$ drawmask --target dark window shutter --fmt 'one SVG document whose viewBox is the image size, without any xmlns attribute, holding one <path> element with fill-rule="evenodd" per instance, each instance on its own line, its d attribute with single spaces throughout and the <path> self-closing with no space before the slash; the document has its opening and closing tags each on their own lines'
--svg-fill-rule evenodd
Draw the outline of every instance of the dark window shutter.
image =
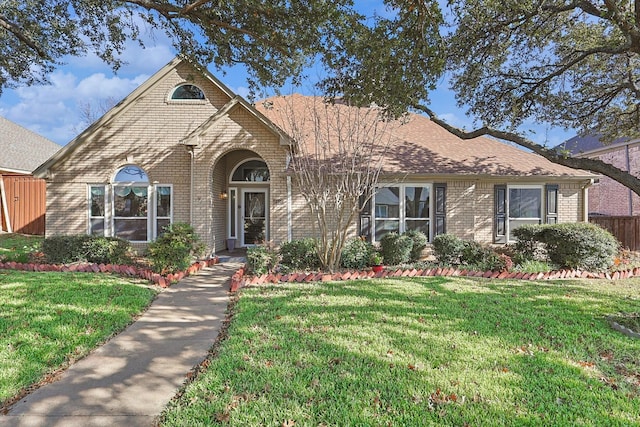
<svg viewBox="0 0 640 427">
<path fill-rule="evenodd" d="M 435 193 L 435 223 L 434 234 L 435 236 L 446 233 L 446 187 L 447 187 L 445 183 L 434 183 Z"/>
<path fill-rule="evenodd" d="M 495 213 L 494 226 L 494 243 L 507 243 L 506 225 L 507 215 L 506 185 L 494 185 L 494 209 Z"/>
<path fill-rule="evenodd" d="M 371 217 L 372 213 L 371 206 L 371 197 L 368 197 L 368 195 L 361 195 L 359 199 L 360 212 L 359 219 L 359 235 L 365 238 L 367 242 L 372 242 L 371 229 Z"/>
<path fill-rule="evenodd" d="M 558 200 L 559 186 L 556 184 L 548 184 L 545 186 L 546 202 L 546 224 L 556 224 L 558 221 Z"/>
</svg>

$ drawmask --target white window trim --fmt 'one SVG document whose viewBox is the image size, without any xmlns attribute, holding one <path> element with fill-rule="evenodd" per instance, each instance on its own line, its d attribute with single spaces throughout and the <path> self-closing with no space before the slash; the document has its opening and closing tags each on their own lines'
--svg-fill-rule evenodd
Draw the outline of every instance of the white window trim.
<svg viewBox="0 0 640 427">
<path fill-rule="evenodd" d="M 239 213 L 238 204 L 239 203 L 238 196 L 238 191 L 237 187 L 228 187 L 228 203 L 227 210 L 228 208 L 227 216 L 228 220 L 227 229 L 227 238 L 232 239 L 238 239 L 238 211 Z M 234 216 L 235 224 L 231 224 L 232 210 L 235 214 Z M 234 197 L 231 195 L 234 194 Z"/>
<path fill-rule="evenodd" d="M 428 238 L 431 243 L 435 218 L 434 203 L 434 184 L 431 182 L 426 183 L 412 182 L 395 184 L 380 184 L 375 186 L 375 190 L 371 202 L 372 215 L 371 228 L 371 239 L 373 243 L 377 242 L 376 237 L 376 222 L 379 220 L 394 220 L 399 222 L 399 234 L 406 232 L 406 220 L 416 220 L 429 221 L 429 231 Z M 405 192 L 407 187 L 420 187 L 429 188 L 429 218 L 420 218 L 406 217 L 405 199 L 406 199 Z M 375 214 L 376 197 L 378 189 L 387 188 L 395 188 L 399 188 L 399 217 L 387 218 L 376 217 Z"/>
<path fill-rule="evenodd" d="M 131 243 L 147 243 L 153 240 L 152 231 L 153 233 L 153 221 L 151 213 L 154 208 L 152 204 L 154 199 L 153 191 L 153 187 L 147 183 L 146 187 L 147 189 L 147 216 L 145 217 L 117 217 L 112 208 L 110 212 L 111 216 L 111 236 L 117 237 L 115 234 L 115 221 L 118 219 L 133 219 L 142 221 L 144 218 L 147 222 L 147 240 L 130 240 Z M 110 184 L 111 192 L 111 206 L 114 205 L 115 192 L 113 188 L 118 186 L 125 187 L 145 187 L 144 182 L 119 182 Z"/>
<path fill-rule="evenodd" d="M 110 184 L 98 183 L 87 183 L 87 207 L 88 205 L 87 214 L 87 234 L 92 236 L 91 223 L 92 218 L 101 218 L 98 216 L 91 216 L 91 208 L 92 198 L 91 189 L 94 187 L 103 187 L 104 191 L 104 216 L 102 216 L 103 220 L 103 236 L 108 236 L 108 231 L 109 229 L 107 220 L 109 215 L 108 207 L 109 193 L 108 189 Z"/>
<path fill-rule="evenodd" d="M 510 238 L 511 234 L 510 223 L 513 220 L 538 220 L 541 225 L 543 222 L 546 208 L 545 191 L 545 184 L 509 184 L 506 187 L 506 222 L 505 227 L 506 239 L 508 243 L 513 243 L 517 241 Z M 521 218 L 511 217 L 510 212 L 511 211 L 510 206 L 511 201 L 510 198 L 510 189 L 536 189 L 540 190 L 540 217 L 531 217 Z"/>
<path fill-rule="evenodd" d="M 207 104 L 207 97 L 205 91 L 198 85 L 194 83 L 188 82 L 184 82 L 177 85 L 171 89 L 167 95 L 166 102 L 169 104 Z M 172 99 L 173 95 L 178 88 L 187 85 L 194 86 L 201 90 L 204 96 L 204 99 Z"/>
<path fill-rule="evenodd" d="M 152 240 L 155 240 L 158 236 L 159 231 L 157 225 L 158 219 L 169 219 L 169 224 L 173 224 L 174 195 L 173 184 L 153 184 L 153 204 L 152 219 L 153 229 Z M 169 216 L 158 216 L 157 212 L 158 192 L 158 187 L 169 187 L 171 192 L 171 196 L 170 209 Z"/>
<path fill-rule="evenodd" d="M 232 179 L 234 175 L 238 168 L 247 163 L 251 161 L 259 161 L 265 163 L 268 171 L 269 169 L 267 163 L 263 158 L 257 157 L 252 157 L 240 161 L 232 170 L 228 177 L 228 182 L 231 184 L 254 185 L 263 185 L 271 183 L 271 174 L 269 170 L 269 180 L 267 181 L 236 181 Z"/>
</svg>

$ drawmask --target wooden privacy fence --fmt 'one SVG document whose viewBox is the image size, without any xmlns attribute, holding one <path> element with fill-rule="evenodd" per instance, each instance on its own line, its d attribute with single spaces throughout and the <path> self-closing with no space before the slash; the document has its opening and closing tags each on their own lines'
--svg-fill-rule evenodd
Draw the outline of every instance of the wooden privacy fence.
<svg viewBox="0 0 640 427">
<path fill-rule="evenodd" d="M 1 224 L 2 230 L 25 234 L 44 235 L 45 231 L 46 187 L 45 181 L 28 175 L 0 175 Z"/>
<path fill-rule="evenodd" d="M 640 216 L 598 216 L 596 217 L 590 217 L 589 221 L 600 226 L 608 231 L 616 237 L 621 243 L 623 247 L 635 251 L 640 250 Z"/>
</svg>

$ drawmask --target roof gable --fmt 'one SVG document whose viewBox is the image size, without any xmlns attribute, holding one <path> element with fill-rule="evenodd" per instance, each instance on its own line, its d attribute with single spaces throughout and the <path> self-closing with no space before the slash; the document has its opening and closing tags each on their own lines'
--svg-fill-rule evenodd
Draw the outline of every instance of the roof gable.
<svg viewBox="0 0 640 427">
<path fill-rule="evenodd" d="M 19 125 L 3 117 L 0 117 L 0 170 L 23 173 L 30 173 L 51 156 L 61 149 L 61 146 L 46 138 Z"/>
<path fill-rule="evenodd" d="M 103 127 L 108 125 L 112 121 L 126 112 L 135 104 L 137 100 L 149 92 L 172 72 L 182 64 L 187 64 L 197 71 L 216 88 L 221 92 L 225 98 L 231 100 L 236 97 L 235 93 L 205 69 L 181 56 L 178 56 L 171 61 L 133 91 L 115 106 L 71 141 L 52 157 L 34 171 L 34 175 L 41 177 L 46 177 L 49 170 L 59 162 L 71 155 Z M 240 105 L 253 109 L 246 101 Z"/>
</svg>

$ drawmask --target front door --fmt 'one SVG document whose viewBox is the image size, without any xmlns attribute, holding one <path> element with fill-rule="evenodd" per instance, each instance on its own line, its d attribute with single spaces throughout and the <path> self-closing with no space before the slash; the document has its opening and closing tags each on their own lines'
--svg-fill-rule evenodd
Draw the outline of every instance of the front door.
<svg viewBox="0 0 640 427">
<path fill-rule="evenodd" d="M 242 189 L 241 204 L 241 211 L 242 215 L 241 222 L 241 246 L 253 245 L 263 243 L 268 239 L 268 189 Z"/>
</svg>

